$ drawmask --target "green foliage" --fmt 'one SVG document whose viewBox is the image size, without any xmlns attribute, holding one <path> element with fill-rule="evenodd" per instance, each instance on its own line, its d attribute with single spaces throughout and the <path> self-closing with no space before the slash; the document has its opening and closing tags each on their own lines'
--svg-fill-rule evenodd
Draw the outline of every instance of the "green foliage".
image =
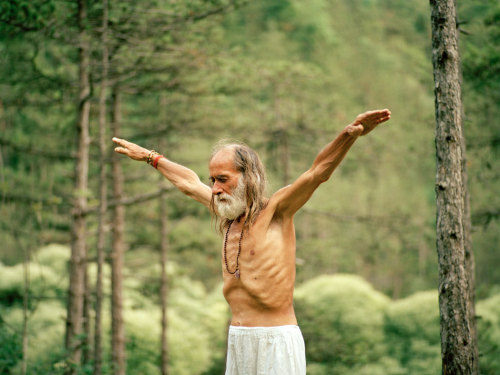
<svg viewBox="0 0 500 375">
<path fill-rule="evenodd" d="M 298 255 L 313 253 L 296 271 L 299 282 L 323 272 L 356 272 L 375 283 L 377 288 L 397 298 L 435 286 L 434 227 L 434 137 L 432 78 L 429 50 L 428 5 L 416 2 L 376 1 L 288 1 L 250 2 L 241 9 L 194 22 L 195 18 L 223 8 L 231 3 L 199 1 L 186 2 L 149 1 L 139 4 L 127 1 L 110 5 L 110 78 L 123 77 L 123 137 L 157 150 L 162 141 L 166 156 L 192 168 L 206 181 L 208 156 L 212 142 L 226 136 L 248 142 L 259 151 L 268 169 L 272 193 L 307 169 L 320 148 L 359 112 L 374 107 L 389 107 L 394 114 L 391 123 L 358 142 L 330 181 L 320 188 L 296 221 Z M 40 12 L 40 16 L 56 28 L 56 34 L 22 32 L 17 39 L 0 41 L 2 65 L 0 72 L 0 124 L 4 155 L 0 192 L 10 199 L 0 209 L 0 215 L 21 229 L 26 219 L 27 202 L 15 194 L 19 185 L 36 202 L 28 216 L 37 217 L 33 238 L 41 244 L 53 242 L 68 243 L 74 159 L 48 155 L 74 155 L 76 81 L 78 75 L 74 5 L 50 2 L 59 21 L 54 23 L 52 13 Z M 473 143 L 495 145 L 496 124 L 495 69 L 489 69 L 487 82 L 473 72 L 495 61 L 494 52 L 479 47 L 496 45 L 495 3 L 462 2 L 461 11 L 471 16 L 470 23 L 463 26 L 475 32 L 463 38 L 466 112 Z M 171 256 L 190 277 L 215 285 L 219 281 L 218 238 L 211 230 L 208 210 L 175 192 L 168 196 Z M 478 223 L 492 223 L 494 211 L 485 209 L 496 201 L 495 148 L 477 147 L 470 152 L 472 205 L 481 218 Z M 126 239 L 132 250 L 159 247 L 157 201 L 127 207 Z M 126 196 L 134 196 L 159 187 L 157 176 L 140 164 L 124 160 Z M 100 82 L 100 4 L 90 3 L 88 28 L 92 44 L 93 104 Z M 489 249 L 493 248 L 495 227 L 476 235 L 479 276 L 495 280 Z M 86 192 L 92 205 L 97 205 L 97 110 L 94 105 L 91 115 L 91 162 L 89 172 L 90 190 Z M 20 261 L 10 230 L 0 233 L 6 263 Z M 93 258 L 97 220 L 94 215 L 88 215 L 90 251 Z M 201 235 L 189 236 L 191 230 Z"/>
<path fill-rule="evenodd" d="M 403 299 L 393 301 L 373 288 L 369 283 L 355 275 L 338 274 L 331 276 L 319 276 L 297 286 L 295 298 L 297 317 L 306 341 L 308 374 L 317 375 L 353 373 L 370 375 L 437 374 L 440 370 L 440 348 L 437 291 L 419 292 Z M 219 375 L 224 368 L 227 326 L 229 317 L 227 304 L 222 295 L 220 284 L 209 291 L 203 284 L 182 274 L 182 268 L 170 261 L 167 271 L 170 287 L 168 298 L 168 319 L 169 369 L 173 374 Z M 128 258 L 124 291 L 125 323 L 128 372 L 155 375 L 159 370 L 160 310 L 158 303 L 158 289 L 146 286 L 158 283 L 159 265 L 151 262 L 151 253 L 142 250 L 140 258 Z M 65 308 L 62 299 L 36 301 L 28 312 L 28 369 L 33 373 L 63 374 L 65 367 L 65 354 L 61 344 L 64 336 Z M 482 374 L 497 374 L 499 367 L 498 361 L 500 333 L 500 298 L 498 294 L 477 303 Z M 3 303 L 0 309 L 0 369 L 17 373 L 21 365 L 21 352 L 23 313 L 20 303 Z M 45 275 L 43 288 L 57 289 L 59 284 L 52 277 L 63 268 L 68 256 L 68 248 L 51 244 L 35 252 L 36 263 L 28 265 L 32 273 L 33 299 L 35 290 L 42 290 L 36 266 Z M 18 288 L 21 297 L 24 289 L 17 286 L 22 270 L 17 266 L 2 266 L 0 293 Z M 110 314 L 104 313 L 103 332 L 104 358 L 110 353 L 109 340 Z M 90 268 L 89 276 L 94 279 L 95 268 Z M 105 279 L 109 278 L 109 268 L 105 267 Z M 104 311 L 109 311 L 109 302 L 105 301 Z M 109 374 L 109 367 L 104 365 L 104 373 Z M 110 287 L 105 283 L 105 295 Z M 80 368 L 82 373 L 90 373 L 84 368 Z"/>
<path fill-rule="evenodd" d="M 17 332 L 7 325 L 2 316 L 2 311 L 0 308 L 0 342 L 2 343 L 0 346 L 0 374 L 7 374 L 11 373 L 11 369 L 15 367 L 17 363 L 21 360 L 22 356 L 22 348 L 21 339 L 18 335 Z"/>
<path fill-rule="evenodd" d="M 315 374 L 345 373 L 370 374 L 439 374 L 441 364 L 440 349 L 439 317 L 437 292 L 420 292 L 401 300 L 391 302 L 388 298 L 373 289 L 367 282 L 356 276 L 350 275 L 319 276 L 299 286 L 296 295 L 296 310 L 306 342 L 306 350 L 308 361 L 308 373 Z"/>
<path fill-rule="evenodd" d="M 464 22 L 460 27 L 465 32 L 461 37 L 461 54 L 464 80 L 463 91 L 465 115 L 464 124 L 468 150 L 467 158 L 468 164 L 473 224 L 480 229 L 473 234 L 473 240 L 476 256 L 477 280 L 478 285 L 493 284 L 500 284 L 500 277 L 496 271 L 495 260 L 488 249 L 497 249 L 500 230 L 500 199 L 497 193 L 500 188 L 500 177 L 498 173 L 500 166 L 500 144 L 499 140 L 500 126 L 498 119 L 500 115 L 500 52 L 498 48 L 500 41 L 500 4 L 496 1 L 487 0 L 478 2 L 474 1 L 459 2 L 459 10 L 460 20 Z M 487 288 L 480 291 L 484 296 L 488 295 Z"/>
<path fill-rule="evenodd" d="M 15 31 L 16 29 L 33 31 L 37 31 L 47 26 L 48 22 L 53 15 L 55 10 L 55 5 L 53 1 L 39 0 L 35 1 L 29 0 L 13 0 L 9 1 L 0 2 L 0 37 L 16 35 Z"/>
<path fill-rule="evenodd" d="M 388 307 L 386 318 L 385 329 L 389 344 L 388 350 L 391 356 L 398 359 L 403 367 L 411 373 L 432 375 L 438 373 L 441 365 L 440 346 L 439 315 L 438 294 L 434 291 L 429 292 L 420 292 L 410 296 L 402 300 L 394 302 Z"/>
<path fill-rule="evenodd" d="M 308 344 L 309 374 L 351 373 L 368 374 L 437 373 L 439 367 L 435 295 L 415 293 L 436 286 L 434 183 L 434 117 L 428 5 L 424 2 L 388 0 L 272 0 L 261 2 L 224 0 L 158 1 L 124 1 L 110 3 L 110 78 L 123 89 L 123 137 L 163 152 L 167 157 L 189 167 L 207 182 L 207 160 L 212 143 L 223 137 L 238 138 L 256 148 L 268 168 L 271 193 L 307 170 L 319 149 L 359 112 L 376 107 L 389 107 L 394 115 L 390 123 L 357 142 L 331 180 L 321 187 L 296 218 L 297 248 L 297 308 Z M 24 293 L 21 243 L 41 250 L 31 252 L 29 302 L 33 323 L 44 320 L 60 336 L 62 324 L 43 316 L 51 307 L 59 315 L 66 294 L 72 196 L 85 193 L 93 207 L 98 204 L 97 96 L 102 73 L 100 35 L 102 7 L 99 2 L 89 2 L 89 19 L 85 26 L 90 37 L 92 86 L 90 186 L 87 192 L 73 192 L 78 76 L 76 2 L 14 0 L 0 3 L 0 303 L 2 317 L 8 316 L 13 326 L 0 326 L 0 363 L 13 369 L 20 357 L 20 314 Z M 490 296 L 494 284 L 500 284 L 498 269 L 499 145 L 499 3 L 494 0 L 458 2 L 461 23 L 461 47 L 464 78 L 465 130 L 468 140 L 468 163 L 475 230 L 473 235 L 480 298 Z M 223 370 L 227 308 L 220 292 L 220 242 L 206 208 L 176 192 L 168 194 L 170 307 L 173 373 L 183 373 L 193 366 L 193 373 L 218 374 Z M 125 297 L 129 370 L 157 373 L 158 355 L 159 247 L 158 204 L 156 200 L 127 207 Z M 498 373 L 498 338 L 491 299 L 477 304 L 485 318 L 479 321 L 482 350 L 481 364 L 486 374 Z M 133 197 L 159 188 L 159 176 L 142 164 L 124 160 L 125 196 Z M 46 344 L 51 352 L 30 367 L 36 373 L 63 373 L 62 338 L 49 335 L 47 344 L 30 332 L 42 347 Z M 97 217 L 88 213 L 89 260 L 95 260 Z M 399 301 L 391 302 L 360 278 L 347 276 L 310 280 L 322 273 L 358 273 L 381 291 Z M 109 267 L 105 267 L 105 293 L 109 295 Z M 95 282 L 96 266 L 91 263 L 88 275 Z"/>
<path fill-rule="evenodd" d="M 55 268 L 31 262 L 27 268 L 29 280 L 29 298 L 30 308 L 34 309 L 39 301 L 50 299 L 64 299 L 67 292 L 67 274 L 62 270 L 57 270 L 57 262 Z M 25 272 L 22 264 L 10 267 L 4 265 L 0 263 L 0 304 L 7 306 L 21 306 L 23 302 L 24 288 L 24 278 Z"/>
<path fill-rule="evenodd" d="M 66 246 L 58 244 L 50 244 L 40 249 L 35 253 L 34 258 L 34 262 L 46 267 L 50 267 L 54 271 L 60 275 L 64 274 L 67 270 L 67 267 L 70 256 L 70 249 Z"/>
<path fill-rule="evenodd" d="M 169 264 L 168 274 L 174 281 L 170 283 L 168 302 L 168 336 L 170 361 L 169 365 L 172 373 L 191 375 L 204 373 L 212 368 L 219 368 L 224 361 L 225 341 L 228 319 L 227 305 L 220 292 L 220 284 L 213 292 L 208 293 L 202 284 L 177 274 L 178 268 L 173 262 Z M 124 292 L 125 322 L 126 329 L 127 367 L 131 373 L 158 374 L 159 368 L 160 309 L 155 298 L 149 298 L 141 293 L 143 287 L 137 278 L 125 278 Z M 35 303 L 28 313 L 28 368 L 34 373 L 62 373 L 65 367 L 63 343 L 66 311 L 62 300 L 43 301 Z M 21 356 L 21 336 L 23 321 L 22 305 L 4 302 L 0 314 L 0 337 L 5 341 L 0 352 L 0 369 L 19 368 Z M 47 284 L 60 266 L 61 262 L 67 257 L 67 247 L 52 245 L 39 250 L 37 259 L 47 265 L 42 269 L 45 277 L 43 286 L 56 291 L 56 286 Z M 18 266 L 9 267 L 2 265 L 1 272 L 3 282 L 0 285 L 0 294 L 7 295 L 19 282 L 18 277 L 22 275 Z M 109 353 L 108 334 L 111 324 L 108 313 L 103 315 L 103 341 L 105 353 Z M 33 278 L 31 294 L 33 299 L 38 288 L 37 278 Z M 157 265 L 150 265 L 149 272 L 158 275 Z M 30 269 L 34 270 L 43 266 L 30 264 Z M 19 292 L 22 303 L 23 288 Z M 105 275 L 109 274 L 109 269 L 105 268 Z M 110 309 L 106 301 L 104 309 Z M 90 271 L 91 278 L 95 270 Z M 110 287 L 106 284 L 105 291 Z"/>
<path fill-rule="evenodd" d="M 296 289 L 296 309 L 300 325 L 306 342 L 307 354 L 311 362 L 322 363 L 328 363 L 331 368 L 341 367 L 352 368 L 359 368 L 366 364 L 374 362 L 385 352 L 383 334 L 384 310 L 389 302 L 388 298 L 376 291 L 367 283 L 359 277 L 351 275 L 336 275 L 332 276 L 321 276 L 305 283 Z"/>
<path fill-rule="evenodd" d="M 169 370 L 173 373 L 182 375 L 201 374 L 224 359 L 225 341 L 225 336 L 227 324 L 227 307 L 218 287 L 213 293 L 208 294 L 202 284 L 184 277 L 175 277 L 169 292 L 168 305 L 168 318 Z M 127 368 L 131 373 L 154 374 L 158 373 L 159 353 L 160 323 L 159 307 L 149 304 L 149 306 L 132 306 L 126 310 L 127 351 Z"/>
<path fill-rule="evenodd" d="M 31 373 L 56 373 L 60 363 L 64 358 L 64 351 L 62 345 L 64 335 L 65 321 L 64 321 L 66 313 L 65 308 L 61 303 L 53 301 L 41 302 L 36 306 L 36 310 L 31 311 L 28 316 L 28 368 Z M 20 332 L 22 332 L 23 318 L 22 308 L 14 307 L 9 309 L 3 314 L 5 322 L 13 329 L 18 332 L 17 337 L 18 343 L 22 342 Z M 19 373 L 21 364 L 20 359 L 17 361 L 14 373 Z"/>
<path fill-rule="evenodd" d="M 500 294 L 496 294 L 488 298 L 477 303 L 476 313 L 479 317 L 478 324 L 479 345 L 480 359 L 480 366 L 481 374 L 489 375 L 498 374 L 500 371 Z"/>
</svg>

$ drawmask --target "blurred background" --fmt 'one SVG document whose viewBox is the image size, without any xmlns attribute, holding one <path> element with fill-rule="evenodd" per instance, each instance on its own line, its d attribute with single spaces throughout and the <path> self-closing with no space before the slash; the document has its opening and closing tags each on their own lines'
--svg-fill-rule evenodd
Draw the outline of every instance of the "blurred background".
<svg viewBox="0 0 500 375">
<path fill-rule="evenodd" d="M 95 286 L 100 193 L 99 92 L 105 78 L 108 123 L 120 123 L 119 130 L 107 127 L 105 152 L 107 185 L 112 187 L 112 135 L 128 139 L 190 168 L 208 183 L 208 158 L 213 144 L 224 137 L 246 142 L 261 154 L 270 180 L 269 194 L 294 180 L 309 167 L 318 151 L 359 113 L 371 109 L 390 108 L 392 119 L 365 138 L 360 138 L 337 171 L 296 216 L 297 253 L 296 312 L 306 340 L 308 374 L 441 374 L 435 231 L 435 191 L 434 104 L 429 5 L 426 0 L 277 0 L 255 1 L 205 0 L 158 0 L 110 2 L 107 43 L 110 67 L 103 69 L 102 2 L 90 1 L 84 31 L 89 53 L 89 147 L 88 189 L 75 190 L 75 164 L 78 155 L 79 33 L 76 1 L 14 1 L 0 3 L 0 374 L 59 374 L 64 370 L 64 340 L 73 201 L 83 195 L 88 203 L 86 242 L 89 284 Z M 123 289 L 127 368 L 128 374 L 160 374 L 160 242 L 168 242 L 168 322 L 169 368 L 171 375 L 223 374 L 229 313 L 221 291 L 220 236 L 215 229 L 207 209 L 170 188 L 151 167 L 121 157 L 124 197 L 131 200 L 125 207 Z M 500 47 L 500 6 L 498 0 L 458 0 L 469 189 L 471 196 L 481 374 L 500 374 Z M 103 373 L 110 373 L 110 268 L 104 267 Z M 113 217 L 106 215 L 105 251 L 110 253 Z M 161 235 L 160 218 L 167 218 L 165 237 Z M 78 373 L 92 373 L 89 364 Z"/>
</svg>

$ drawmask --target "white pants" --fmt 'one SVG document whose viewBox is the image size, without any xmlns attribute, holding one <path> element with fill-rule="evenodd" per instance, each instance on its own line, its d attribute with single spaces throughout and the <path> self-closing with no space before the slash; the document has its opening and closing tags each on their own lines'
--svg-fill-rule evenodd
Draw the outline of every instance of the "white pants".
<svg viewBox="0 0 500 375">
<path fill-rule="evenodd" d="M 226 370 L 226 375 L 306 375 L 305 347 L 303 337 L 299 327 L 294 325 L 284 325 L 286 326 L 264 327 L 247 327 L 229 326 L 227 357 Z"/>
</svg>

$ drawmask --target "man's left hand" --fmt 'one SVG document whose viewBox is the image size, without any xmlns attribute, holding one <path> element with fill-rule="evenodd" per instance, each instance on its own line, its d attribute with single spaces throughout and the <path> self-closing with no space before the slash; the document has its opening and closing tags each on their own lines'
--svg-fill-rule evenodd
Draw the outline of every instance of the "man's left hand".
<svg viewBox="0 0 500 375">
<path fill-rule="evenodd" d="M 389 120 L 391 116 L 391 112 L 387 109 L 380 110 L 368 111 L 364 113 L 358 115 L 355 120 L 351 124 L 347 126 L 346 131 L 351 135 L 358 136 L 362 136 L 367 134 L 380 124 Z"/>
</svg>

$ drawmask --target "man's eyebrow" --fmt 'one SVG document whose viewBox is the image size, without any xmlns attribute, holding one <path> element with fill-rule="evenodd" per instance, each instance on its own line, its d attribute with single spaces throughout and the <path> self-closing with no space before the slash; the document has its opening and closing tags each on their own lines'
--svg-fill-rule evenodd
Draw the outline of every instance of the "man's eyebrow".
<svg viewBox="0 0 500 375">
<path fill-rule="evenodd" d="M 210 175 L 209 180 L 212 181 L 223 179 L 227 179 L 229 178 L 228 175 L 222 174 L 220 175 L 211 176 Z"/>
</svg>

